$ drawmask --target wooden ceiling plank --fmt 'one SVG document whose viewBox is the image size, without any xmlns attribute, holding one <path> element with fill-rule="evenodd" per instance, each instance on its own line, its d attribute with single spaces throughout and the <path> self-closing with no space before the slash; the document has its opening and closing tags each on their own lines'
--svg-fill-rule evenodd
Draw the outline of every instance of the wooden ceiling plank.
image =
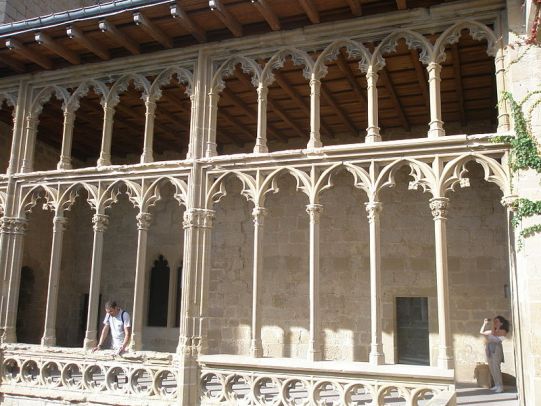
<svg viewBox="0 0 541 406">
<path fill-rule="evenodd" d="M 270 100 L 268 100 L 267 103 L 268 106 L 275 114 L 279 116 L 281 120 L 294 130 L 301 138 L 309 138 L 309 132 L 305 131 L 290 117 L 287 114 L 283 109 L 274 103 Z M 287 137 L 282 136 L 281 139 L 285 142 L 287 142 Z"/>
<path fill-rule="evenodd" d="M 170 6 L 170 12 L 174 19 L 198 41 L 201 42 L 206 42 L 206 35 L 204 30 L 193 21 L 183 9 L 180 4 L 180 1 L 177 0 L 175 3 Z"/>
<path fill-rule="evenodd" d="M 452 55 L 455 84 L 455 89 L 457 97 L 457 101 L 459 109 L 460 119 L 461 125 L 465 126 L 467 123 L 465 108 L 462 78 L 461 73 L 461 65 L 459 51 L 456 43 L 451 46 Z"/>
<path fill-rule="evenodd" d="M 265 19 L 273 31 L 277 31 L 281 29 L 281 27 L 279 19 L 272 9 L 271 5 L 270 5 L 269 1 L 265 0 L 251 0 L 251 1 Z"/>
<path fill-rule="evenodd" d="M 421 89 L 427 110 L 430 111 L 429 91 L 427 79 L 425 75 L 425 70 L 422 64 L 419 59 L 419 55 L 417 49 L 411 49 L 410 52 L 411 58 L 413 62 L 416 73 L 417 78 Z"/>
<path fill-rule="evenodd" d="M 403 10 L 407 9 L 407 0 L 396 0 L 397 7 L 399 10 Z"/>
<path fill-rule="evenodd" d="M 133 15 L 134 23 L 138 26 L 164 47 L 169 49 L 173 47 L 173 42 L 171 38 L 161 29 L 147 17 L 143 13 L 139 12 L 135 12 Z"/>
<path fill-rule="evenodd" d="M 103 60 L 110 60 L 110 54 L 108 50 L 104 48 L 97 42 L 91 39 L 80 30 L 74 26 L 70 26 L 66 28 L 66 32 L 69 38 L 74 39 L 90 51 Z"/>
<path fill-rule="evenodd" d="M 316 24 L 320 23 L 320 19 L 319 12 L 316 7 L 313 1 L 314 0 L 298 0 L 299 3 L 305 12 L 309 19 L 311 23 Z"/>
<path fill-rule="evenodd" d="M 236 119 L 232 117 L 228 116 L 223 112 L 218 115 L 219 121 L 223 121 L 231 126 L 237 128 L 235 129 L 249 138 L 253 139 L 255 134 L 249 131 L 244 124 L 240 122 Z M 228 134 L 228 137 L 233 140 L 237 140 L 240 144 L 236 144 L 241 147 L 244 146 L 244 142 L 238 138 Z"/>
<path fill-rule="evenodd" d="M 346 79 L 359 100 L 361 101 L 364 109 L 366 110 L 368 105 L 367 98 L 365 92 L 358 83 L 354 74 L 345 56 L 340 52 L 337 59 L 337 64 L 339 68 L 346 77 Z"/>
<path fill-rule="evenodd" d="M 51 60 L 30 49 L 26 47 L 20 42 L 16 39 L 10 38 L 6 40 L 6 47 L 21 56 L 37 64 L 45 69 L 53 69 L 53 64 Z"/>
<path fill-rule="evenodd" d="M 360 0 L 346 0 L 354 16 L 360 16 L 362 13 L 362 8 Z"/>
<path fill-rule="evenodd" d="M 130 38 L 113 24 L 106 20 L 99 21 L 99 29 L 106 34 L 113 40 L 118 44 L 126 49 L 134 55 L 139 55 L 140 51 L 139 46 L 137 42 Z"/>
<path fill-rule="evenodd" d="M 354 124 L 351 121 L 345 112 L 341 109 L 329 90 L 328 90 L 326 85 L 323 83 L 321 83 L 321 95 L 328 105 L 330 105 L 333 110 L 336 114 L 348 128 L 352 135 L 358 137 L 359 135 L 358 131 Z"/>
<path fill-rule="evenodd" d="M 222 22 L 231 32 L 235 37 L 241 37 L 243 33 L 243 30 L 241 25 L 222 3 L 221 0 L 209 0 L 209 6 L 211 10 L 215 13 Z"/>
<path fill-rule="evenodd" d="M 23 73 L 26 71 L 25 67 L 23 63 L 8 56 L 7 54 L 9 51 L 5 52 L 1 52 L 0 55 L 0 63 L 4 64 L 6 66 L 17 73 Z"/>
<path fill-rule="evenodd" d="M 385 67 L 379 71 L 379 76 L 382 80 L 383 84 L 390 96 L 396 112 L 399 117 L 403 127 L 406 131 L 410 131 L 410 125 L 405 115 L 404 110 L 397 95 L 392 83 L 389 77 L 387 69 Z"/>
<path fill-rule="evenodd" d="M 37 32 L 34 37 L 36 42 L 41 45 L 60 56 L 69 62 L 74 65 L 80 65 L 81 61 L 80 57 L 74 52 L 61 45 L 56 41 L 51 38 L 50 36 L 43 32 Z"/>
</svg>

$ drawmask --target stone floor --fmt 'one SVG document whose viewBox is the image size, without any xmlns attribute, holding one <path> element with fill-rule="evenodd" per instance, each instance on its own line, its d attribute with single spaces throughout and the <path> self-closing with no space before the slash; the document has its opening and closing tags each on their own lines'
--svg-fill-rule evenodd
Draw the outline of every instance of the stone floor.
<svg viewBox="0 0 541 406">
<path fill-rule="evenodd" d="M 505 406 L 517 406 L 519 405 L 517 393 L 515 388 L 506 387 L 503 393 L 496 394 L 487 389 L 476 387 L 457 385 L 457 405 L 482 405 Z"/>
</svg>

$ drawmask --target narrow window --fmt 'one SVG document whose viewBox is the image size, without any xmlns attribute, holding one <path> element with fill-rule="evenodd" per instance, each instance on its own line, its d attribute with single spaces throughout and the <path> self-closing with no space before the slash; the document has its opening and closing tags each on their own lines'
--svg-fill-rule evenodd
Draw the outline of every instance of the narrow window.
<svg viewBox="0 0 541 406">
<path fill-rule="evenodd" d="M 428 297 L 396 297 L 397 333 L 397 341 L 398 363 L 402 364 L 421 365 L 430 365 L 429 350 L 428 302 Z"/>
<path fill-rule="evenodd" d="M 151 270 L 150 285 L 148 316 L 148 326 L 167 327 L 168 303 L 170 269 L 167 261 L 161 254 L 158 259 L 154 262 L 154 266 Z"/>
</svg>

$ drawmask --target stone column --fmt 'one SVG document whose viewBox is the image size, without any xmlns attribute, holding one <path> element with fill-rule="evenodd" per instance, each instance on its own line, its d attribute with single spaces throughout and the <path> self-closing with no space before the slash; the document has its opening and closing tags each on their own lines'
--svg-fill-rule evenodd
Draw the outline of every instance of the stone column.
<svg viewBox="0 0 541 406">
<path fill-rule="evenodd" d="M 194 150 L 196 147 L 193 142 L 192 137 L 197 127 L 196 120 L 197 122 L 197 98 L 194 92 L 190 96 L 191 111 L 190 112 L 190 119 L 189 136 L 188 134 L 189 142 L 188 149 L 186 159 L 192 159 L 196 154 Z"/>
<path fill-rule="evenodd" d="M 129 347 L 134 351 L 140 351 L 142 348 L 142 334 L 144 315 L 145 278 L 148 230 L 151 223 L 151 214 L 146 212 L 140 212 L 137 216 L 138 239 L 137 246 L 137 254 L 134 290 L 133 317 L 131 342 Z"/>
<path fill-rule="evenodd" d="M 25 143 L 24 156 L 22 161 L 21 172 L 25 173 L 32 172 L 33 168 L 33 161 L 36 138 L 37 129 L 39 122 L 38 117 L 32 114 L 29 114 L 26 119 L 25 138 Z"/>
<path fill-rule="evenodd" d="M 90 283 L 88 306 L 87 325 L 84 342 L 84 349 L 92 349 L 97 343 L 97 332 L 96 327 L 98 311 L 102 264 L 103 246 L 104 233 L 107 227 L 109 220 L 109 216 L 102 214 L 95 214 L 92 219 L 94 232 L 92 259 Z"/>
<path fill-rule="evenodd" d="M 11 233 L 12 237 L 11 254 L 10 275 L 7 288 L 7 305 L 6 303 L 3 341 L 7 343 L 13 343 L 17 341 L 16 332 L 16 324 L 18 304 L 20 283 L 21 270 L 23 251 L 24 235 L 26 231 L 27 224 L 27 220 L 23 218 L 11 218 L 7 219 L 11 224 Z"/>
<path fill-rule="evenodd" d="M 319 204 L 310 204 L 305 208 L 310 218 L 309 277 L 310 321 L 310 336 L 308 348 L 308 359 L 311 361 L 318 361 L 322 359 L 322 355 L 320 341 L 320 326 L 319 303 L 319 246 L 320 216 L 323 210 L 323 206 Z"/>
<path fill-rule="evenodd" d="M 72 169 L 71 159 L 72 143 L 74 124 L 76 116 L 75 112 L 65 108 L 64 113 L 63 135 L 60 159 L 57 165 L 57 169 L 62 170 Z"/>
<path fill-rule="evenodd" d="M 198 354 L 204 354 L 207 350 L 207 311 L 209 280 L 209 272 L 211 260 L 210 256 L 211 250 L 211 237 L 214 219 L 215 217 L 215 210 L 201 209 L 202 217 L 200 226 L 201 256 L 201 278 L 199 290 L 200 297 L 199 318 L 199 331 L 195 334 L 199 336 L 199 342 L 197 346 Z"/>
<path fill-rule="evenodd" d="M 495 59 L 495 66 L 496 80 L 498 99 L 498 123 L 497 132 L 499 133 L 506 132 L 510 131 L 510 122 L 508 104 L 507 100 L 502 100 L 501 98 L 503 94 L 506 90 L 505 80 L 505 55 L 504 50 L 502 46 L 500 46 L 497 51 Z"/>
<path fill-rule="evenodd" d="M 102 133 L 102 142 L 101 147 L 100 156 L 97 162 L 97 166 L 99 167 L 111 165 L 111 149 L 112 133 L 114 118 L 115 110 L 115 106 L 110 102 L 106 102 L 103 106 L 104 114 L 104 119 Z"/>
<path fill-rule="evenodd" d="M 430 200 L 430 207 L 434 219 L 435 227 L 435 246 L 436 268 L 437 295 L 438 311 L 438 332 L 439 336 L 438 367 L 445 369 L 452 369 L 454 365 L 453 359 L 452 338 L 450 326 L 449 305 L 448 269 L 447 248 L 447 236 L 446 229 L 447 211 L 449 199 L 444 197 L 435 197 Z"/>
<path fill-rule="evenodd" d="M 322 144 L 320 134 L 320 97 L 321 81 L 313 73 L 310 82 L 310 88 L 311 92 L 310 95 L 310 138 L 308 143 L 307 148 L 315 148 L 322 147 Z"/>
<path fill-rule="evenodd" d="M 218 104 L 220 96 L 218 90 L 212 89 L 209 93 L 209 116 L 208 139 L 207 137 L 205 156 L 208 157 L 217 156 L 216 132 L 217 134 L 217 124 Z"/>
<path fill-rule="evenodd" d="M 266 214 L 266 209 L 257 205 L 252 212 L 254 227 L 254 243 L 253 264 L 252 321 L 252 332 L 250 353 L 252 357 L 263 357 L 261 334 L 261 325 L 262 313 L 260 304 L 262 291 L 262 284 L 260 283 L 263 266 L 263 230 L 264 218 Z"/>
<path fill-rule="evenodd" d="M 441 70 L 441 65 L 435 62 L 430 62 L 427 68 L 429 79 L 430 114 L 431 118 L 429 125 L 428 138 L 445 136 L 445 131 L 443 128 L 443 124 L 441 112 L 441 92 L 440 88 L 441 80 L 440 74 Z"/>
<path fill-rule="evenodd" d="M 365 204 L 369 222 L 370 232 L 370 286 L 371 308 L 371 348 L 369 358 L 371 364 L 378 365 L 384 364 L 384 355 L 382 345 L 382 310 L 381 299 L 382 295 L 381 284 L 381 265 L 380 242 L 380 215 L 382 208 L 382 203 L 374 201 Z"/>
<path fill-rule="evenodd" d="M 141 156 L 141 163 L 149 163 L 154 161 L 153 156 L 153 147 L 154 125 L 156 105 L 155 101 L 148 96 L 145 100 L 145 106 L 146 110 L 145 115 L 145 120 L 144 141 L 143 152 Z"/>
<path fill-rule="evenodd" d="M 49 278 L 47 302 L 45 317 L 45 324 L 44 333 L 41 342 L 42 346 L 52 346 L 56 345 L 56 322 L 59 282 L 61 267 L 63 239 L 64 231 L 68 220 L 63 216 L 58 214 L 54 217 L 53 224 L 53 235 L 51 251 Z"/>
<path fill-rule="evenodd" d="M 12 227 L 9 218 L 5 216 L 0 218 L 0 331 L 0 336 L 3 335 L 3 330 L 5 323 L 5 312 L 8 286 L 9 282 L 9 268 L 8 266 L 10 257 L 9 256 L 11 245 L 11 231 Z"/>
<path fill-rule="evenodd" d="M 368 122 L 367 133 L 365 141 L 367 143 L 377 142 L 381 141 L 378 114 L 378 96 L 377 85 L 378 77 L 377 70 L 371 66 L 368 69 L 366 76 L 367 82 L 367 99 L 368 105 L 367 109 L 368 113 Z"/>
<path fill-rule="evenodd" d="M 256 142 L 253 153 L 268 153 L 266 129 L 267 131 L 267 102 L 268 90 L 267 86 L 262 83 L 260 83 L 257 89 L 258 97 L 258 112 L 257 135 Z"/>
</svg>

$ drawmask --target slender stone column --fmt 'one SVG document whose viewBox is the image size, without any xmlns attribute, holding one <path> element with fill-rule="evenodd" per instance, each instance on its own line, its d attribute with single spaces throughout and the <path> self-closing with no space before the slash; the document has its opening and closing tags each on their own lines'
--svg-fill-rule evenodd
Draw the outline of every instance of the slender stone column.
<svg viewBox="0 0 541 406">
<path fill-rule="evenodd" d="M 155 101 L 149 97 L 145 101 L 145 106 L 146 110 L 145 115 L 145 122 L 144 143 L 143 152 L 141 156 L 141 163 L 149 163 L 154 161 L 153 156 L 153 148 L 154 126 L 156 105 Z"/>
<path fill-rule="evenodd" d="M 310 217 L 309 268 L 309 275 L 310 317 L 310 339 L 308 349 L 308 359 L 312 361 L 318 361 L 322 359 L 322 355 L 320 343 L 320 325 L 319 302 L 319 246 L 320 216 L 323 210 L 323 206 L 319 204 L 310 204 L 306 206 L 306 210 Z"/>
<path fill-rule="evenodd" d="M 64 231 L 67 223 L 67 219 L 61 215 L 56 215 L 53 221 L 53 237 L 52 241 L 49 280 L 47 302 L 45 317 L 45 323 L 44 334 L 41 340 L 42 346 L 52 346 L 56 345 L 56 320 L 58 297 L 59 282 L 61 266 L 63 239 Z"/>
<path fill-rule="evenodd" d="M 495 59 L 495 66 L 496 80 L 498 99 L 498 124 L 497 131 L 498 133 L 510 131 L 510 124 L 509 111 L 508 104 L 506 100 L 501 100 L 502 94 L 506 91 L 505 78 L 505 56 L 503 47 L 500 46 L 497 51 Z"/>
<path fill-rule="evenodd" d="M 8 220 L 11 224 L 12 245 L 11 253 L 10 276 L 7 289 L 7 301 L 5 313 L 4 332 L 3 341 L 7 343 L 13 343 L 17 341 L 16 332 L 16 324 L 20 283 L 21 267 L 23 252 L 24 235 L 26 231 L 27 224 L 27 220 L 23 218 L 9 218 Z"/>
<path fill-rule="evenodd" d="M 439 338 L 438 367 L 445 369 L 452 369 L 454 364 L 453 359 L 452 338 L 450 326 L 449 303 L 448 269 L 447 248 L 447 235 L 446 230 L 447 210 L 450 199 L 443 197 L 430 198 L 430 206 L 434 220 L 435 226 L 435 245 L 436 267 L 437 294 L 438 312 L 438 330 Z"/>
<path fill-rule="evenodd" d="M 262 313 L 260 304 L 262 291 L 261 293 L 262 284 L 260 283 L 263 266 L 263 230 L 264 218 L 266 214 L 266 209 L 262 207 L 258 206 L 253 209 L 252 213 L 254 226 L 254 242 L 253 265 L 252 320 L 252 333 L 250 353 L 252 357 L 263 357 L 261 334 L 261 325 Z"/>
<path fill-rule="evenodd" d="M 369 358 L 371 364 L 378 365 L 384 364 L 384 355 L 382 346 L 381 299 L 382 294 L 381 287 L 381 265 L 380 242 L 380 215 L 382 208 L 382 203 L 374 201 L 365 204 L 369 222 L 370 232 L 370 286 L 371 308 L 371 348 Z"/>
<path fill-rule="evenodd" d="M 313 73 L 310 82 L 310 88 L 311 92 L 310 97 L 310 138 L 307 147 L 310 148 L 315 148 L 322 147 L 322 144 L 320 134 L 320 96 L 321 82 Z"/>
<path fill-rule="evenodd" d="M 370 66 L 366 75 L 367 82 L 368 122 L 367 133 L 365 141 L 367 143 L 377 142 L 381 141 L 378 113 L 378 93 L 377 88 L 378 74 L 374 67 Z"/>
<path fill-rule="evenodd" d="M 201 209 L 200 211 L 202 214 L 200 235 L 201 233 L 200 241 L 202 241 L 201 248 L 201 255 L 202 259 L 201 264 L 201 279 L 199 291 L 200 297 L 199 320 L 199 330 L 197 334 L 199 337 L 199 343 L 197 346 L 198 354 L 204 354 L 207 350 L 207 313 L 208 299 L 209 279 L 211 244 L 211 240 L 212 230 L 216 211 L 207 209 Z"/>
<path fill-rule="evenodd" d="M 11 222 L 6 216 L 0 218 L 0 331 L 0 336 L 3 335 L 3 330 L 5 323 L 5 311 L 7 304 L 7 293 L 9 281 L 9 269 L 8 265 L 9 261 L 9 256 L 11 244 L 11 231 L 12 227 Z"/>
<path fill-rule="evenodd" d="M 114 118 L 115 110 L 115 106 L 111 102 L 107 102 L 103 105 L 104 115 L 104 119 L 102 133 L 102 143 L 101 147 L 100 156 L 97 162 L 97 166 L 99 167 L 111 165 L 111 149 L 112 133 Z"/>
<path fill-rule="evenodd" d="M 266 131 L 267 129 L 267 100 L 268 90 L 267 86 L 262 83 L 260 83 L 257 89 L 258 97 L 258 113 L 257 134 L 256 143 L 254 149 L 254 153 L 264 153 L 268 152 Z"/>
<path fill-rule="evenodd" d="M 92 218 L 94 233 L 91 273 L 89 295 L 88 306 L 87 325 L 84 342 L 84 349 L 92 349 L 97 343 L 97 333 L 96 326 L 98 313 L 99 297 L 101 277 L 104 233 L 108 224 L 109 216 L 102 214 L 95 214 Z"/>
<path fill-rule="evenodd" d="M 33 161 L 36 138 L 37 129 L 39 122 L 38 117 L 31 114 L 26 117 L 25 140 L 25 145 L 24 156 L 22 161 L 21 172 L 25 173 L 32 172 L 33 168 Z"/>
<path fill-rule="evenodd" d="M 197 127 L 196 120 L 197 122 L 197 98 L 195 93 L 190 94 L 191 112 L 190 117 L 189 138 L 189 142 L 187 154 L 186 158 L 189 159 L 193 158 L 196 154 L 195 155 L 194 149 L 196 148 L 193 142 L 192 135 L 195 131 Z"/>
<path fill-rule="evenodd" d="M 142 348 L 142 334 L 144 314 L 145 278 L 148 230 L 151 223 L 151 213 L 142 212 L 137 215 L 138 238 L 137 249 L 137 254 L 135 280 L 133 312 L 133 324 L 130 348 L 134 351 L 140 351 Z"/>
<path fill-rule="evenodd" d="M 217 155 L 216 132 L 217 134 L 217 122 L 218 104 L 220 96 L 218 90 L 212 89 L 209 93 L 209 119 L 208 138 L 206 143 L 206 147 L 205 156 L 209 157 Z"/>
<path fill-rule="evenodd" d="M 428 137 L 439 137 L 445 135 L 445 131 L 443 128 L 443 124 L 441 112 L 441 88 L 440 90 L 441 79 L 440 75 L 441 69 L 441 65 L 435 62 L 430 62 L 427 68 L 429 79 L 429 86 L 430 108 L 431 119 L 429 126 Z"/>
<path fill-rule="evenodd" d="M 65 108 L 64 113 L 63 135 L 60 159 L 57 165 L 57 169 L 71 169 L 72 167 L 71 161 L 72 141 L 73 136 L 74 124 L 76 116 L 75 112 Z"/>
</svg>

